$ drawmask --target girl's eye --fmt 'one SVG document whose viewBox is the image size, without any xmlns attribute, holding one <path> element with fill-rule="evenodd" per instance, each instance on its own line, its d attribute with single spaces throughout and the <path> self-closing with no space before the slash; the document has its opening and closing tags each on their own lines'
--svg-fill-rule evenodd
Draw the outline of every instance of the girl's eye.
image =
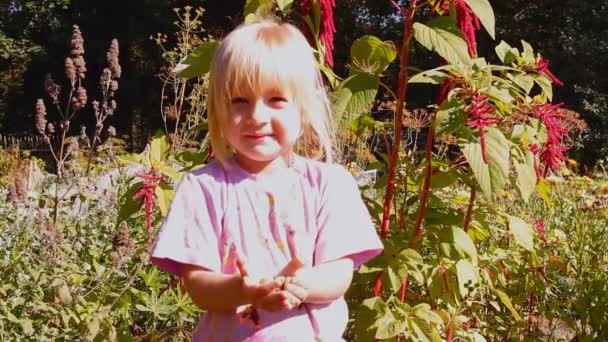
<svg viewBox="0 0 608 342">
<path fill-rule="evenodd" d="M 231 100 L 232 105 L 233 104 L 246 104 L 250 102 L 245 98 L 243 97 L 236 97 Z"/>
<path fill-rule="evenodd" d="M 283 97 L 277 96 L 273 96 L 275 97 L 271 97 L 270 102 L 274 103 L 287 102 L 287 99 Z"/>
</svg>

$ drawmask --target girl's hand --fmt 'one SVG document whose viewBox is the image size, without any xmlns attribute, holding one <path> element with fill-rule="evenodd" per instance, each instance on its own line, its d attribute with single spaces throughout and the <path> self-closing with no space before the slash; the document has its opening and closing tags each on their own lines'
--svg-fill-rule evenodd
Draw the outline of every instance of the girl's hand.
<svg viewBox="0 0 608 342">
<path fill-rule="evenodd" d="M 246 267 L 243 261 L 239 258 L 237 261 L 237 267 L 241 274 L 243 293 L 248 302 L 255 308 L 259 308 L 266 311 L 275 312 L 292 310 L 302 302 L 296 296 L 284 290 L 285 278 L 278 277 L 269 281 L 265 280 L 258 282 L 252 280 Z"/>
</svg>

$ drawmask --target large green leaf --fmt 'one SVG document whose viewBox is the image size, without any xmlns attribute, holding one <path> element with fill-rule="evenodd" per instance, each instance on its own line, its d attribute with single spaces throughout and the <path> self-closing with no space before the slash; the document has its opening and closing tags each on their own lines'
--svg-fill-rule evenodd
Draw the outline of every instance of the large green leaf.
<svg viewBox="0 0 608 342">
<path fill-rule="evenodd" d="M 421 83 L 436 84 L 440 84 L 444 82 L 449 76 L 447 73 L 436 69 L 424 71 L 413 76 L 408 79 L 408 83 Z"/>
<path fill-rule="evenodd" d="M 536 173 L 534 167 L 534 156 L 531 151 L 526 151 L 524 157 L 523 163 L 515 159 L 514 161 L 514 165 L 516 172 L 516 185 L 519 192 L 525 202 L 528 202 L 530 195 L 534 193 L 537 180 Z"/>
<path fill-rule="evenodd" d="M 149 159 L 151 165 L 155 166 L 155 164 L 164 160 L 169 156 L 170 148 L 170 144 L 167 136 L 158 131 L 153 139 L 150 144 Z"/>
<path fill-rule="evenodd" d="M 133 199 L 133 197 L 137 191 L 141 189 L 143 185 L 143 182 L 138 182 L 131 185 L 127 190 L 121 197 L 121 205 L 118 212 L 117 221 L 118 223 L 129 218 L 133 215 L 138 212 L 142 205 L 141 199 Z"/>
<path fill-rule="evenodd" d="M 523 89 L 528 94 L 534 85 L 534 81 L 535 81 L 534 77 L 528 74 L 518 73 L 519 74 L 514 74 L 508 73 L 507 76 L 510 79 L 518 86 Z"/>
<path fill-rule="evenodd" d="M 214 53 L 219 43 L 218 41 L 210 40 L 203 43 L 193 51 L 173 69 L 178 77 L 191 78 L 202 76 L 208 72 L 210 68 L 210 64 Z"/>
<path fill-rule="evenodd" d="M 422 303 L 415 306 L 412 311 L 415 316 L 423 319 L 428 322 L 431 322 L 437 324 L 442 324 L 443 322 L 442 318 L 437 313 L 432 310 L 430 305 L 426 303 Z"/>
<path fill-rule="evenodd" d="M 294 0 L 276 0 L 278 6 L 282 13 L 285 14 L 289 11 L 292 5 Z"/>
<path fill-rule="evenodd" d="M 464 110 L 465 106 L 464 102 L 460 99 L 453 97 L 443 102 L 437 112 L 435 122 L 435 131 L 437 136 L 443 136 L 452 133 L 463 126 L 467 117 L 467 115 Z"/>
<path fill-rule="evenodd" d="M 395 258 L 391 258 L 387 271 L 387 276 L 392 292 L 397 292 L 400 288 L 404 280 L 408 273 L 412 274 L 416 281 L 420 283 L 424 282 L 423 276 L 419 269 L 423 264 L 422 256 L 412 249 L 407 249 L 400 252 Z"/>
<path fill-rule="evenodd" d="M 474 292 L 475 288 L 478 284 L 478 273 L 476 267 L 472 263 L 465 259 L 461 259 L 456 263 L 457 275 L 460 293 L 462 297 L 466 297 L 470 293 Z"/>
<path fill-rule="evenodd" d="M 493 10 L 488 0 L 465 0 L 465 1 L 479 19 L 481 23 L 493 39 L 495 39 L 495 18 Z"/>
<path fill-rule="evenodd" d="M 497 289 L 494 289 L 494 290 L 500 299 L 503 304 L 504 304 L 514 317 L 517 321 L 521 321 L 522 319 L 515 309 L 508 295 L 505 293 Z"/>
<path fill-rule="evenodd" d="M 536 185 L 535 189 L 539 195 L 545 202 L 549 207 L 553 207 L 552 195 L 552 191 L 551 184 L 545 179 L 540 179 Z"/>
<path fill-rule="evenodd" d="M 357 334 L 363 340 L 372 340 L 376 338 L 389 338 L 401 332 L 399 331 L 395 333 L 395 318 L 388 305 L 379 297 L 376 297 L 363 300 L 361 306 L 357 311 L 355 318 L 354 327 Z"/>
<path fill-rule="evenodd" d="M 468 54 L 468 50 L 467 45 L 460 32 L 453 21 L 448 17 L 438 17 L 425 24 L 415 22 L 413 25 L 415 39 L 421 44 L 428 49 L 436 52 L 447 61 L 451 64 L 457 65 L 462 64 L 471 65 L 471 60 Z"/>
<path fill-rule="evenodd" d="M 509 142 L 499 129 L 491 127 L 485 132 L 488 164 L 484 162 L 482 154 L 482 148 L 480 142 L 465 142 L 460 145 L 463 152 L 473 172 L 478 183 L 488 200 L 492 200 L 503 188 L 508 179 L 509 165 Z"/>
<path fill-rule="evenodd" d="M 247 0 L 244 7 L 243 14 L 245 19 L 245 23 L 250 23 L 256 20 L 256 17 L 268 15 L 271 11 L 273 4 L 273 0 Z"/>
<path fill-rule="evenodd" d="M 455 245 L 459 247 L 462 251 L 470 256 L 473 263 L 476 265 L 478 261 L 478 256 L 475 244 L 468 234 L 462 229 L 459 227 L 452 226 L 452 233 Z"/>
<path fill-rule="evenodd" d="M 359 73 L 351 76 L 344 80 L 332 94 L 332 101 L 336 122 L 340 121 L 344 114 L 353 115 L 357 115 L 368 112 L 374 100 L 377 93 L 380 80 L 378 76 L 364 73 Z"/>
<path fill-rule="evenodd" d="M 501 62 L 505 64 L 505 65 L 509 65 L 516 60 L 519 55 L 519 53 L 517 49 L 512 47 L 504 41 L 502 41 L 496 46 L 495 51 Z"/>
<path fill-rule="evenodd" d="M 164 183 L 160 183 L 155 190 L 155 194 L 159 208 L 163 217 L 167 215 L 175 192 L 173 188 L 169 185 Z"/>
<path fill-rule="evenodd" d="M 534 76 L 535 83 L 539 85 L 542 91 L 549 101 L 552 101 L 553 92 L 552 87 L 552 80 L 547 76 L 543 74 L 538 74 Z"/>
<path fill-rule="evenodd" d="M 529 251 L 534 251 L 534 234 L 532 229 L 530 225 L 520 218 L 513 216 L 508 215 L 509 228 L 513 235 L 518 245 Z"/>
<path fill-rule="evenodd" d="M 396 49 L 393 42 L 391 41 L 384 42 L 375 36 L 369 35 L 365 35 L 354 41 L 351 47 L 351 68 L 356 72 L 362 72 L 380 75 L 386 68 L 397 56 Z"/>
</svg>

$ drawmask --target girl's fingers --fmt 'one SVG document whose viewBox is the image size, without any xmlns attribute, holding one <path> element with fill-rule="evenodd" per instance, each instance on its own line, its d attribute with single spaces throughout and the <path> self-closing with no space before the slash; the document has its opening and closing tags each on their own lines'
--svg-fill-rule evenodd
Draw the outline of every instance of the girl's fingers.
<svg viewBox="0 0 608 342">
<path fill-rule="evenodd" d="M 249 276 L 249 273 L 247 269 L 245 264 L 241 258 L 237 258 L 236 261 L 236 265 L 241 275 L 241 276 L 245 277 Z"/>
<path fill-rule="evenodd" d="M 308 291 L 304 288 L 294 283 L 289 282 L 284 285 L 284 290 L 297 298 L 300 302 L 304 302 L 306 299 L 308 295 Z"/>
</svg>

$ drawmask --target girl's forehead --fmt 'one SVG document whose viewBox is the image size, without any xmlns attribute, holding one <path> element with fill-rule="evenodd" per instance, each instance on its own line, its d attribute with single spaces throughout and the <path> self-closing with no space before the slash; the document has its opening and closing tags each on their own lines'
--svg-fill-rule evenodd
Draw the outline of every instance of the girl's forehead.
<svg viewBox="0 0 608 342">
<path fill-rule="evenodd" d="M 244 77 L 242 73 L 240 77 L 235 77 L 235 78 L 228 87 L 227 91 L 230 96 L 239 95 L 260 95 L 262 96 L 270 94 L 272 95 L 277 94 L 284 96 L 291 96 L 294 92 L 293 86 L 294 82 L 288 79 L 280 79 L 271 75 L 254 75 L 258 77 Z"/>
</svg>

